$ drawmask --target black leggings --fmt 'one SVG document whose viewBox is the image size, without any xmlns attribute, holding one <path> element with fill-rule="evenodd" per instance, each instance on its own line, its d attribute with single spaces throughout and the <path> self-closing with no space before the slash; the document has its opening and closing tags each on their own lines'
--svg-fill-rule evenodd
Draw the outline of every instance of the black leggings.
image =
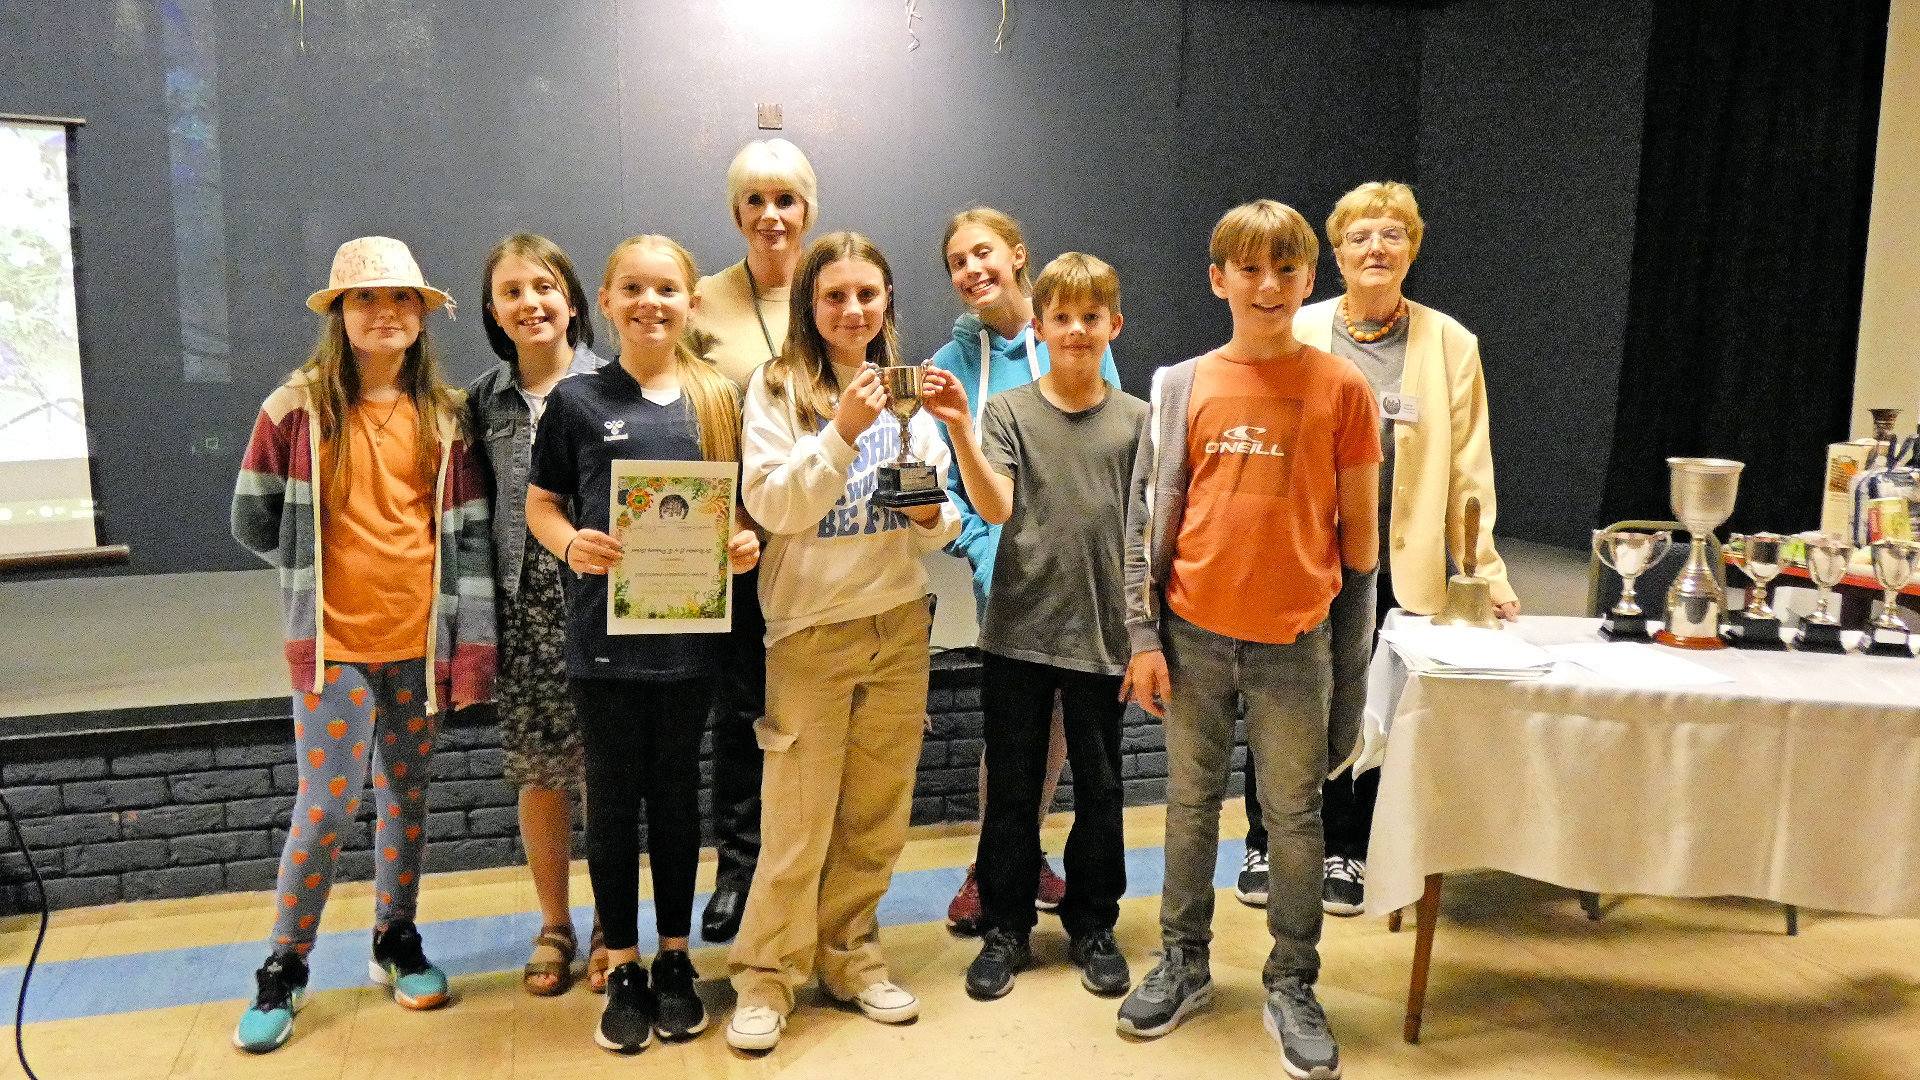
<svg viewBox="0 0 1920 1080">
<path fill-rule="evenodd" d="M 661 938 L 689 937 L 701 833 L 698 802 L 700 746 L 712 693 L 708 679 L 647 683 L 631 680 L 569 679 L 569 686 L 584 744 L 589 872 L 606 947 L 626 950 L 638 945 L 638 906 L 639 824 L 644 802 L 657 932 Z"/>
</svg>

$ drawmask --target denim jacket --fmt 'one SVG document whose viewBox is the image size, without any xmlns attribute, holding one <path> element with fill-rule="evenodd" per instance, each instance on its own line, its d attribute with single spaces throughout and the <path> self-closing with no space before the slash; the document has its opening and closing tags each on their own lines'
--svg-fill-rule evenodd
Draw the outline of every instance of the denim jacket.
<svg viewBox="0 0 1920 1080">
<path fill-rule="evenodd" d="M 532 449 L 531 414 L 518 389 L 515 367 L 502 360 L 470 384 L 467 399 L 471 427 L 485 476 L 485 487 L 493 506 L 492 529 L 496 594 L 509 600 L 516 599 L 528 535 L 525 508 Z M 584 345 L 577 346 L 567 376 L 594 371 L 609 362 Z"/>
</svg>

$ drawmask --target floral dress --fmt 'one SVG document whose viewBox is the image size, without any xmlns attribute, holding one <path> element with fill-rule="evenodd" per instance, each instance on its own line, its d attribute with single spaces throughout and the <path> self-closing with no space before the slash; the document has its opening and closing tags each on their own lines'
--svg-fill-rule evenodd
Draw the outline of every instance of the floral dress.
<svg viewBox="0 0 1920 1080">
<path fill-rule="evenodd" d="M 530 535 L 525 543 L 518 595 L 497 598 L 500 609 L 500 654 L 496 694 L 507 778 L 517 787 L 581 790 L 583 750 L 566 681 L 564 654 L 564 602 L 559 561 Z"/>
</svg>

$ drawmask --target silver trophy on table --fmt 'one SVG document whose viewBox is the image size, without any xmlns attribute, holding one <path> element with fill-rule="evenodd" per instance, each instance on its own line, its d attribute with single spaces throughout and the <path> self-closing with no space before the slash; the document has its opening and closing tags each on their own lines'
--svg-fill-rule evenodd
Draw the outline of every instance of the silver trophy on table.
<svg viewBox="0 0 1920 1080">
<path fill-rule="evenodd" d="M 1851 542 L 1836 536 L 1817 534 L 1805 537 L 1805 567 L 1819 594 L 1815 611 L 1802 621 L 1795 648 L 1801 651 L 1844 653 L 1848 651 L 1841 634 L 1841 623 L 1837 609 L 1837 598 L 1833 590 L 1845 579 L 1853 550 Z"/>
<path fill-rule="evenodd" d="M 881 466 L 876 488 L 871 497 L 872 504 L 892 509 L 899 509 L 943 502 L 946 496 L 934 466 L 921 462 L 911 451 L 910 422 L 921 406 L 921 384 L 925 369 L 918 365 L 896 365 L 878 369 L 888 396 L 886 409 L 898 420 L 900 435 L 900 451 L 894 462 Z"/>
<path fill-rule="evenodd" d="M 1911 541 L 1895 539 L 1881 539 L 1871 544 L 1872 564 L 1876 579 L 1884 591 L 1883 610 L 1869 625 L 1867 653 L 1871 654 L 1909 658 L 1913 657 L 1911 635 L 1898 615 L 1898 596 L 1915 574 L 1916 561 L 1920 561 L 1920 545 Z"/>
<path fill-rule="evenodd" d="M 1646 616 L 1636 599 L 1636 579 L 1658 563 L 1671 551 L 1671 533 L 1663 530 L 1649 532 L 1615 527 L 1594 532 L 1592 546 L 1597 559 L 1620 576 L 1622 584 L 1619 599 L 1602 620 L 1599 633 L 1608 640 L 1645 641 L 1650 639 Z"/>
<path fill-rule="evenodd" d="M 1768 584 L 1782 571 L 1782 551 L 1787 539 L 1779 534 L 1763 532 L 1734 537 L 1742 544 L 1741 565 L 1752 582 L 1745 608 L 1732 616 L 1728 637 L 1729 643 L 1738 648 L 1779 651 L 1787 648 L 1778 617 L 1767 600 Z"/>
<path fill-rule="evenodd" d="M 1674 647 L 1701 650 L 1727 647 L 1720 630 L 1725 607 L 1725 593 L 1708 551 L 1713 530 L 1726 521 L 1733 511 L 1743 463 L 1726 459 L 1675 457 L 1667 459 L 1670 467 L 1670 500 L 1675 517 L 1688 527 L 1691 538 L 1687 563 L 1668 590 L 1666 626 L 1655 635 L 1655 641 Z"/>
</svg>

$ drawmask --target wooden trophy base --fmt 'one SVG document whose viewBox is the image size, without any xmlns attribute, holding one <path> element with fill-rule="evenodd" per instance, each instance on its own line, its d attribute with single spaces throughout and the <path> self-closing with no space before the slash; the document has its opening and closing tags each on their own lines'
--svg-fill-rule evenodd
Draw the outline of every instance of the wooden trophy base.
<svg viewBox="0 0 1920 1080">
<path fill-rule="evenodd" d="M 1701 651 L 1724 649 L 1728 647 L 1727 642 L 1719 636 L 1703 637 L 1683 637 L 1667 629 L 1662 629 L 1654 635 L 1654 640 L 1658 643 L 1672 647 L 1690 650 Z"/>
<path fill-rule="evenodd" d="M 1735 648 L 1760 651 L 1786 651 L 1788 647 L 1782 635 L 1781 625 L 1777 619 L 1756 619 L 1748 617 L 1743 613 L 1735 613 L 1727 637 L 1729 645 Z"/>
<path fill-rule="evenodd" d="M 1864 652 L 1869 655 L 1912 659 L 1913 655 L 1911 634 L 1903 629 L 1898 630 L 1876 627 L 1870 628 L 1869 643 Z"/>
<path fill-rule="evenodd" d="M 1647 618 L 1644 614 L 1634 615 L 1625 615 L 1610 613 L 1603 618 L 1598 631 L 1601 637 L 1611 641 L 1634 642 L 1647 642 L 1652 640 Z"/>
<path fill-rule="evenodd" d="M 1841 628 L 1837 625 L 1802 621 L 1799 638 L 1794 646 L 1795 651 L 1843 654 L 1849 651 L 1841 635 Z"/>
</svg>

